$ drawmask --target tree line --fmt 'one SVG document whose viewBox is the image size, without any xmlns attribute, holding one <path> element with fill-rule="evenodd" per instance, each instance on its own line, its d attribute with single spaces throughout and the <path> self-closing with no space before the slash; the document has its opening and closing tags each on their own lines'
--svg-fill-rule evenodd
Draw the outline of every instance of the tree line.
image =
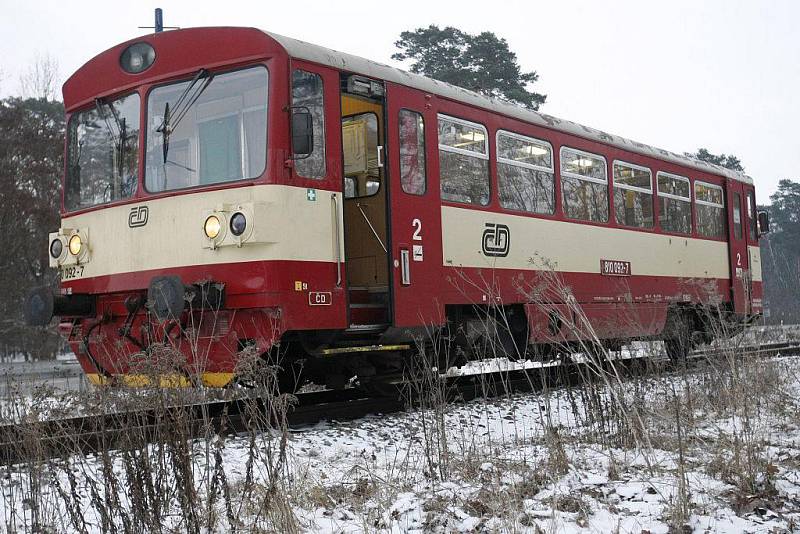
<svg viewBox="0 0 800 534">
<path fill-rule="evenodd" d="M 776 324 L 800 324 L 800 247 L 800 183 L 787 179 L 779 180 L 777 191 L 770 196 L 771 204 L 758 208 L 768 211 L 771 221 L 771 232 L 760 239 L 764 285 L 764 293 L 765 307 L 768 311 L 767 323 Z"/>
<path fill-rule="evenodd" d="M 49 268 L 48 235 L 59 228 L 60 178 L 63 167 L 64 136 L 65 132 L 64 109 L 62 102 L 40 98 L 11 97 L 0 100 L 0 225 L 2 229 L 0 255 L 0 357 L 4 359 L 15 354 L 26 357 L 45 358 L 53 357 L 61 344 L 54 328 L 44 330 L 27 327 L 23 321 L 21 307 L 28 290 L 33 287 L 47 285 L 56 286 L 58 272 Z"/>
<path fill-rule="evenodd" d="M 63 165 L 65 121 L 63 104 L 55 99 L 57 64 L 48 56 L 38 58 L 19 81 L 23 96 L 0 99 L 0 237 L 0 358 L 7 354 L 22 354 L 27 358 L 52 358 L 60 345 L 54 326 L 44 330 L 28 327 L 23 323 L 21 310 L 25 295 L 31 287 L 46 285 L 57 287 L 57 272 L 49 267 L 47 244 L 49 233 L 59 227 L 60 181 Z M 535 71 L 524 72 L 506 41 L 489 31 L 471 35 L 456 28 L 431 26 L 401 33 L 395 44 L 399 50 L 392 59 L 410 62 L 409 70 L 535 110 L 545 103 L 547 96 L 532 89 L 539 76 Z M 771 196 L 772 204 L 763 208 L 770 212 L 774 231 L 761 242 L 766 299 L 772 321 L 800 322 L 800 312 L 796 304 L 800 295 L 800 184 L 787 179 L 781 181 L 777 192 Z M 743 170 L 741 161 L 733 155 L 716 155 L 703 148 L 689 155 L 737 170 Z"/>
</svg>

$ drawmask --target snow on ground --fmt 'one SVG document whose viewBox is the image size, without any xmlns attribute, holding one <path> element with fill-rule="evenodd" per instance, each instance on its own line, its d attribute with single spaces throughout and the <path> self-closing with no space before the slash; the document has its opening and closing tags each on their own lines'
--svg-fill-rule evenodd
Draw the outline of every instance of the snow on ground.
<svg viewBox="0 0 800 534">
<path fill-rule="evenodd" d="M 210 495 L 220 471 L 224 472 L 235 523 L 243 530 L 280 531 L 291 528 L 312 532 L 600 532 L 665 533 L 670 532 L 775 533 L 800 531 L 800 360 L 780 357 L 727 371 L 634 380 L 628 382 L 442 406 L 344 422 L 329 421 L 289 432 L 284 465 L 277 467 L 278 432 L 193 442 L 192 467 L 197 495 Z M 86 480 L 109 488 L 109 475 L 97 457 L 54 463 L 45 483 L 33 492 L 30 472 L 22 468 L 6 469 L 1 481 L 0 519 L 9 532 L 31 523 L 35 507 L 41 524 L 49 524 L 53 532 L 70 531 L 69 517 L 77 511 L 87 522 L 87 532 L 103 531 L 97 503 L 103 500 Z M 218 510 L 209 532 L 226 532 L 232 526 L 221 497 L 200 510 Z M 186 531 L 186 512 L 175 501 L 163 524 L 167 531 Z M 124 484 L 117 487 L 120 507 L 134 513 L 137 495 Z M 113 464 L 113 479 L 119 485 L 128 469 L 120 457 Z M 69 491 L 72 476 L 77 489 Z"/>
<path fill-rule="evenodd" d="M 337 495 L 295 509 L 308 530 L 334 532 L 377 530 L 396 532 L 507 531 L 586 532 L 668 532 L 679 489 L 678 452 L 672 447 L 613 447 L 580 439 L 582 430 L 565 395 L 555 395 L 550 404 L 550 413 L 543 409 L 541 396 L 532 395 L 487 402 L 473 402 L 448 411 L 446 426 L 451 458 L 444 459 L 440 449 L 431 455 L 438 466 L 447 461 L 445 480 L 429 476 L 431 472 L 422 417 L 415 413 L 336 424 L 322 424 L 292 436 L 292 454 L 298 486 L 318 495 Z M 800 498 L 800 430 L 768 417 L 761 422 L 773 477 L 770 497 L 739 493 L 734 485 L 708 473 L 712 453 L 706 447 L 689 447 L 684 460 L 688 515 L 686 532 L 787 532 L 798 526 Z M 727 435 L 736 422 L 708 420 L 703 427 L 709 442 Z M 561 445 L 549 444 L 546 430 L 548 414 L 561 432 Z M 563 463 L 552 456 L 562 446 Z M 781 466 L 781 459 L 792 460 Z"/>
<path fill-rule="evenodd" d="M 732 341 L 735 343 L 740 343 L 745 345 L 763 343 L 792 342 L 800 341 L 800 325 L 791 324 L 787 325 L 779 324 L 781 325 L 753 325 L 740 334 L 734 337 Z M 718 342 L 723 344 L 727 342 L 723 340 Z"/>
</svg>

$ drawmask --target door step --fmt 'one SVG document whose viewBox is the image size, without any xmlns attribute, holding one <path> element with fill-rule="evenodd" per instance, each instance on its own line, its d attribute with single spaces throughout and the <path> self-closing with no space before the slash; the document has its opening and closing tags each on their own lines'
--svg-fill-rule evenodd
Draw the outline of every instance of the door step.
<svg viewBox="0 0 800 534">
<path fill-rule="evenodd" d="M 381 332 L 388 328 L 389 324 L 382 323 L 380 324 L 351 324 L 349 328 L 345 330 L 348 333 L 364 333 Z"/>
<path fill-rule="evenodd" d="M 351 287 L 349 290 L 349 320 L 352 325 L 371 325 L 386 324 L 390 322 L 389 309 L 389 296 L 388 287 L 384 286 L 377 286 L 373 287 Z"/>
<path fill-rule="evenodd" d="M 339 347 L 320 349 L 317 353 L 322 356 L 330 356 L 351 353 L 364 353 L 387 352 L 393 352 L 407 350 L 412 346 L 406 344 L 378 345 L 353 346 L 347 347 Z"/>
</svg>

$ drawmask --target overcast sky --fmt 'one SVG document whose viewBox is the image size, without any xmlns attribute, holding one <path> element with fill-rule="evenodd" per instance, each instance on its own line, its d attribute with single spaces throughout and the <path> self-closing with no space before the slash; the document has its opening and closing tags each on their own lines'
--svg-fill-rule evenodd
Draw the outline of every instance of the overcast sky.
<svg viewBox="0 0 800 534">
<path fill-rule="evenodd" d="M 800 179 L 800 139 L 796 127 L 800 121 L 800 1 L 631 1 L 627 2 L 569 1 L 455 1 L 407 0 L 400 2 L 371 1 L 213 1 L 111 2 L 107 0 L 77 2 L 0 0 L 0 97 L 19 94 L 19 77 L 36 57 L 48 54 L 58 61 L 62 81 L 88 59 L 116 44 L 147 32 L 136 27 L 152 25 L 154 7 L 164 8 L 165 24 L 185 27 L 219 25 L 254 26 L 390 64 L 393 44 L 401 31 L 431 24 L 455 26 L 468 32 L 492 31 L 508 41 L 524 69 L 538 71 L 540 78 L 534 89 L 549 95 L 542 111 L 676 152 L 695 151 L 698 147 L 737 155 L 757 184 L 760 203 L 775 191 L 779 178 Z"/>
</svg>

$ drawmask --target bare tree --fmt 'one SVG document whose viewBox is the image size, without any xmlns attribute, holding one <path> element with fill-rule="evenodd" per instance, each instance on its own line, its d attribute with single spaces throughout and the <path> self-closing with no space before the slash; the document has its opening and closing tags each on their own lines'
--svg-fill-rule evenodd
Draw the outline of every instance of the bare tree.
<svg viewBox="0 0 800 534">
<path fill-rule="evenodd" d="M 48 101 L 56 99 L 57 89 L 57 85 L 59 77 L 59 69 L 57 60 L 52 57 L 48 53 L 41 55 L 37 53 L 33 61 L 26 71 L 20 77 L 20 86 L 22 97 L 43 99 Z"/>
</svg>

